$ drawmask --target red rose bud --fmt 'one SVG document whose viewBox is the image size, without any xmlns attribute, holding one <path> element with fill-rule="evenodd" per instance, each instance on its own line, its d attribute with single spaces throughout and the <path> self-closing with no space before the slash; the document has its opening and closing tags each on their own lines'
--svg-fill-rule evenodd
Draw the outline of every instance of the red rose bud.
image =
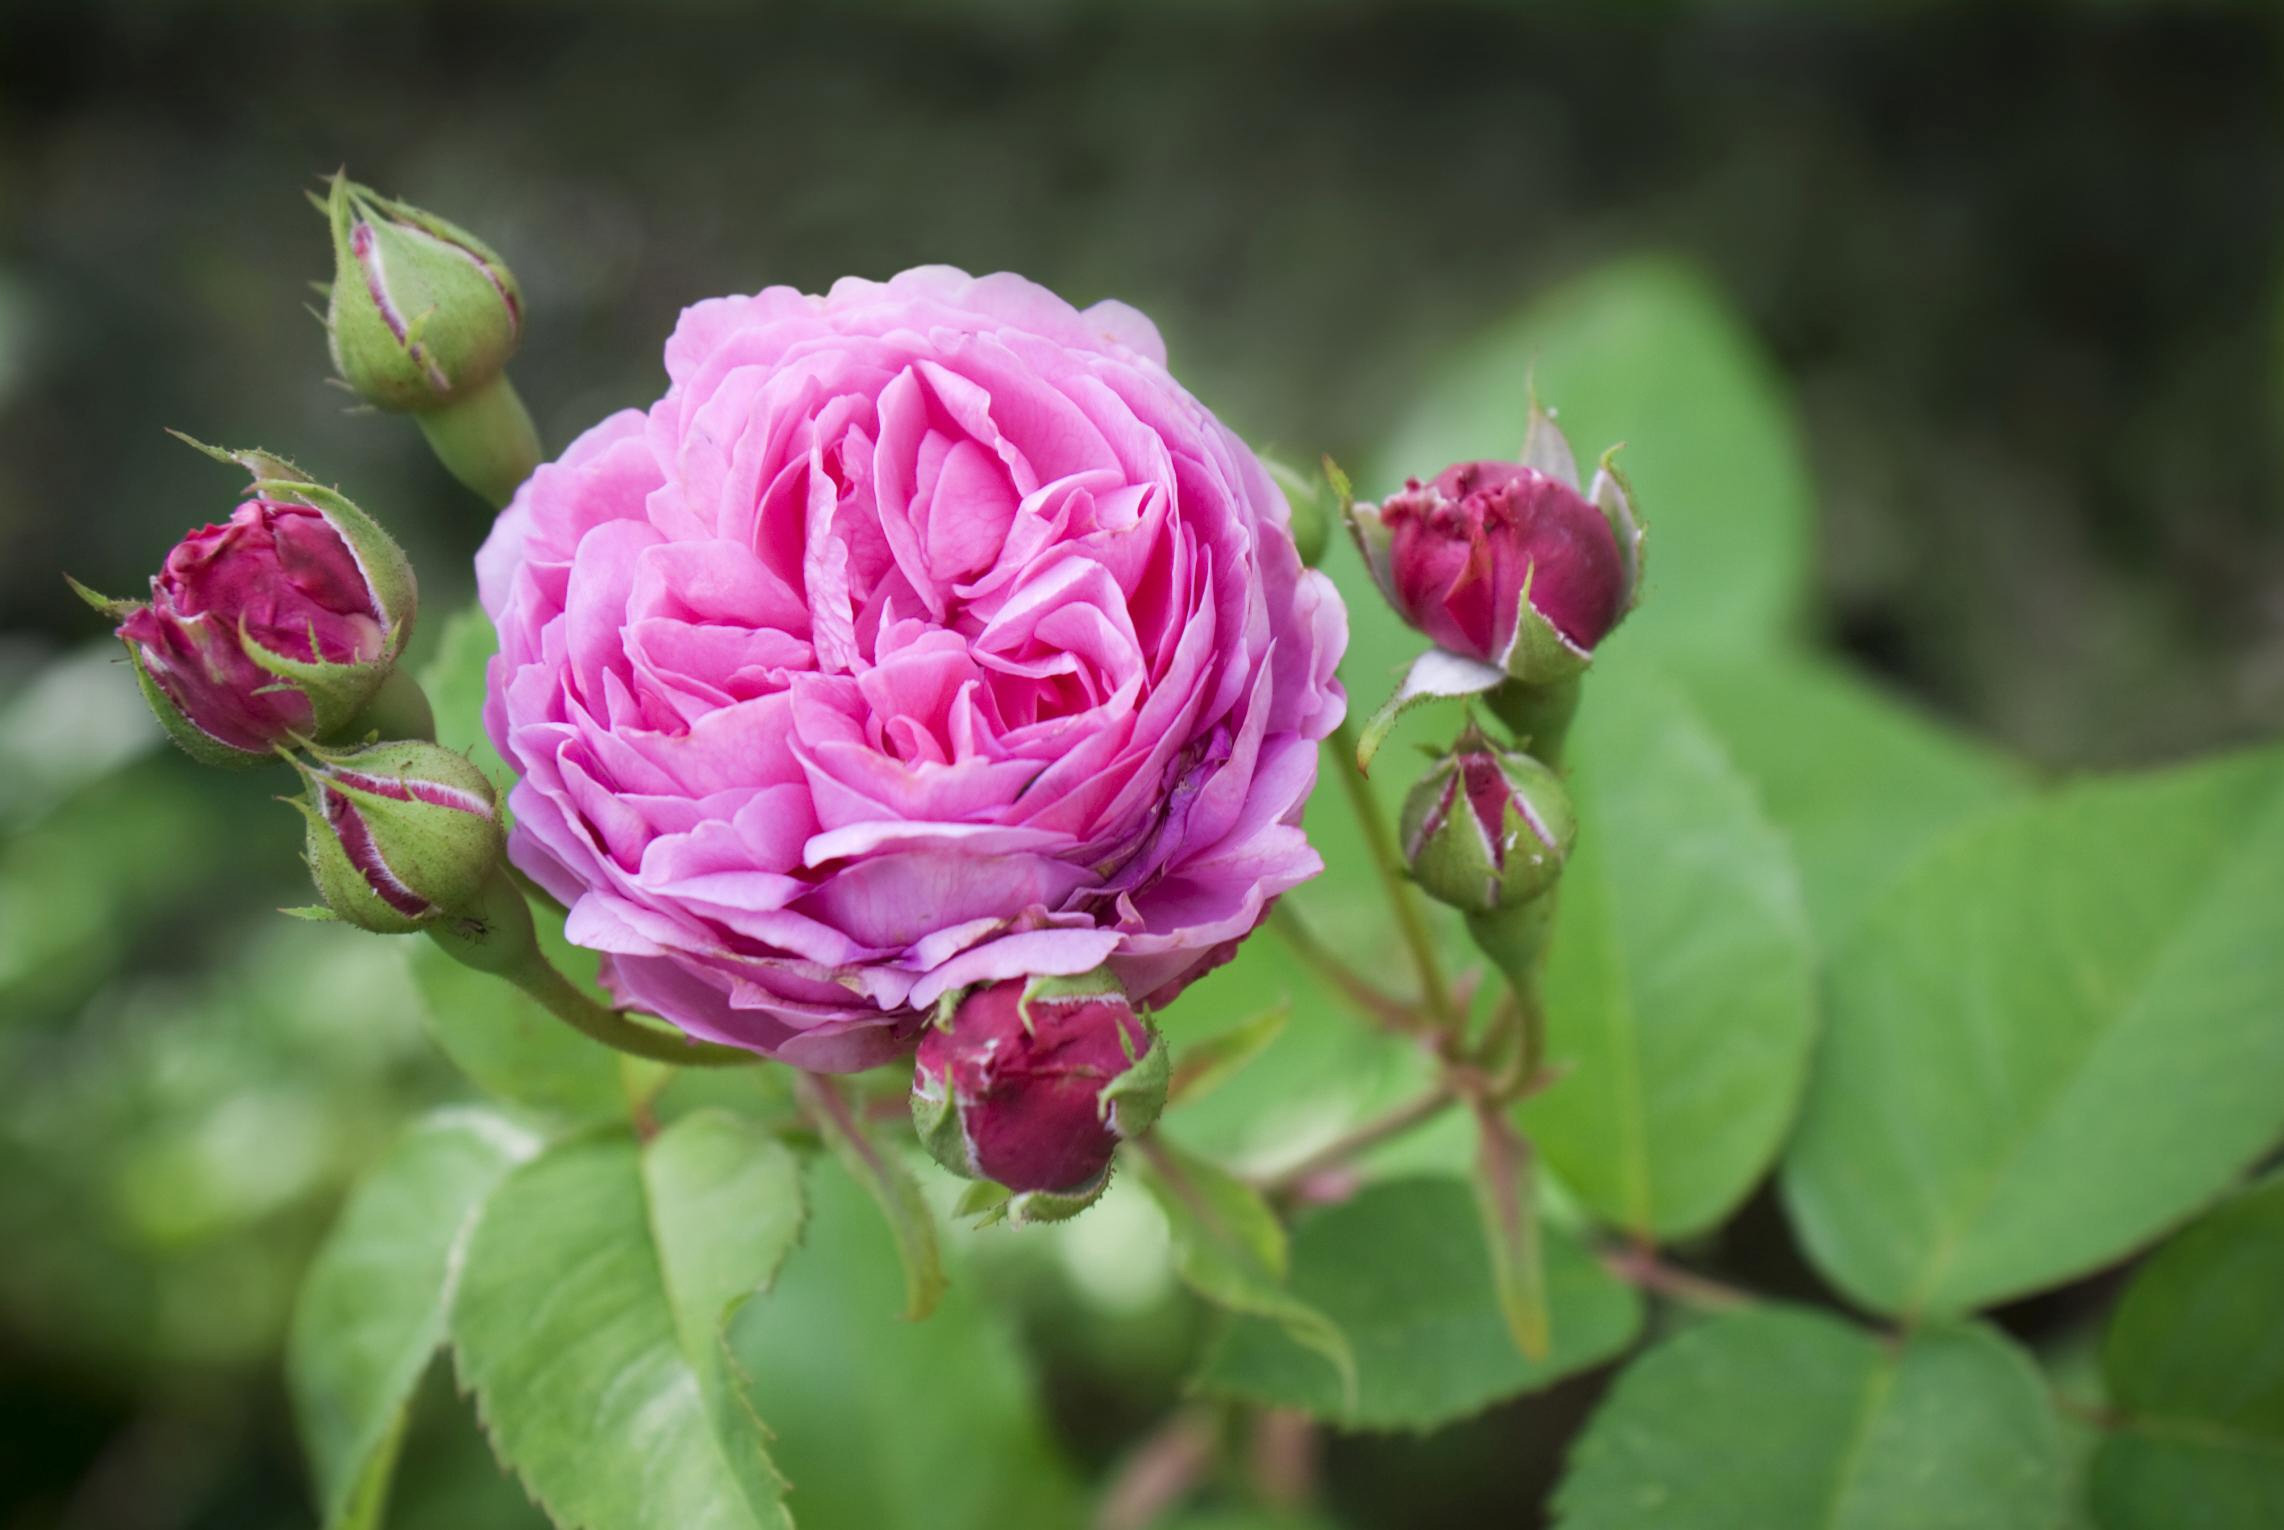
<svg viewBox="0 0 2284 1530">
<path fill-rule="evenodd" d="M 82 589 L 91 604 L 113 617 L 152 708 L 177 743 L 208 763 L 247 764 L 269 760 L 275 747 L 296 738 L 321 738 L 350 722 L 386 679 L 408 633 L 416 602 L 412 573 L 397 546 L 348 500 L 308 480 L 279 459 L 258 453 L 232 454 L 201 448 L 252 468 L 258 481 L 227 522 L 193 531 L 169 553 L 145 603 L 106 600 Z"/>
<path fill-rule="evenodd" d="M 494 788 L 475 764 L 439 744 L 414 741 L 383 743 L 341 754 L 321 754 L 318 766 L 301 768 L 309 786 L 307 797 L 294 802 L 307 819 L 307 858 L 327 908 L 340 920 L 377 933 L 404 933 L 476 905 L 502 858 L 505 837 Z"/>
<path fill-rule="evenodd" d="M 521 321 L 521 289 L 496 252 L 450 222 L 335 175 L 322 206 L 331 226 L 336 266 L 326 317 L 333 361 L 343 381 L 366 401 L 392 412 L 429 410 L 478 390 L 501 372 L 517 347 Z"/>
<path fill-rule="evenodd" d="M 1381 504 L 1357 503 L 1350 508 L 1350 523 L 1376 583 L 1405 620 L 1444 650 L 1534 685 L 1564 679 L 1584 668 L 1594 649 L 1631 608 L 1637 593 L 1643 533 L 1623 483 L 1606 456 L 1590 491 L 1581 493 L 1571 452 L 1550 418 L 1536 410 L 1521 463 L 1482 461 L 1455 464 L 1425 483 L 1415 479 Z"/>
<path fill-rule="evenodd" d="M 955 1173 L 996 1182 L 1018 1193 L 1010 1209 L 1018 1219 L 1043 1220 L 1072 1214 L 1100 1194 L 1117 1144 L 1149 1129 L 1163 1104 L 1168 1074 L 1165 1048 L 1106 972 L 1081 979 L 1007 980 L 968 992 L 947 1021 L 929 1029 L 918 1048 L 912 1101 L 916 1127 L 933 1155 Z"/>
<path fill-rule="evenodd" d="M 1471 728 L 1408 795 L 1401 816 L 1401 841 L 1415 880 L 1432 898 L 1470 913 L 1488 913 L 1529 903 L 1553 887 L 1576 840 L 1577 821 L 1567 792 L 1554 772 L 1529 755 L 1502 749 Z"/>
</svg>

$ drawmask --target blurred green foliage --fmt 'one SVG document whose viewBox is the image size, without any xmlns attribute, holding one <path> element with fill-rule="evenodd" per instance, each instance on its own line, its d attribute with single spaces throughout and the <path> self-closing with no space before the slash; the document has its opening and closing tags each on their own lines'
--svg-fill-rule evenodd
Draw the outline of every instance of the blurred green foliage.
<svg viewBox="0 0 2284 1530">
<path fill-rule="evenodd" d="M 441 654 L 486 523 L 398 422 L 350 415 L 326 388 L 319 332 L 294 310 L 326 249 L 295 189 L 336 164 L 476 225 L 516 266 L 535 317 L 519 377 L 551 442 L 657 389 L 659 340 L 691 298 L 936 260 L 1022 269 L 1082 300 L 1118 294 L 1157 316 L 1189 385 L 1263 445 L 1369 464 L 1368 493 L 1457 451 L 1495 448 L 1518 363 L 1533 364 L 1583 449 L 1623 435 L 1645 503 L 1718 508 L 1655 543 L 1641 631 L 1795 850 L 1820 937 L 1871 910 L 1916 846 L 2015 791 L 2027 773 L 1874 707 L 1822 657 L 1786 656 L 1784 685 L 1716 650 L 1810 637 L 1843 648 L 1929 707 L 2050 767 L 2162 758 L 2273 729 L 2284 712 L 2284 560 L 2274 305 L 2284 196 L 2278 17 L 2260 10 L 1737 7 L 885 5 L 761 16 L 735 8 L 33 4 L 12 8 L 0 53 L 0 1313 L 0 1528 L 266 1530 L 310 1521 L 278 1360 L 298 1280 L 344 1191 L 416 1112 L 468 1090 L 423 1027 L 453 981 L 397 945 L 284 923 L 267 911 L 300 900 L 296 827 L 263 778 L 202 772 L 167 754 L 58 572 L 128 594 L 182 528 L 227 510 L 230 479 L 159 436 L 160 426 L 286 451 L 352 487 L 412 548 L 429 598 L 420 652 Z M 1077 1523 L 1081 1492 L 1175 1405 L 1198 1360 L 1269 1367 L 1256 1396 L 1328 1383 L 1261 1324 L 1216 1349 L 1148 1200 L 1127 1183 L 1068 1228 L 955 1241 L 953 1307 L 930 1327 L 851 1326 L 875 1350 L 843 1355 L 832 1335 L 899 1300 L 883 1232 L 836 1169 L 811 1172 L 812 1248 L 735 1337 L 781 1364 L 755 1383 L 817 1524 Z M 1420 1086 L 1421 1059 L 1339 1013 L 1322 984 L 1266 938 L 1170 1021 L 1181 1039 L 1223 1032 L 1284 999 L 1295 1014 L 1262 1058 L 1173 1123 L 1178 1142 L 1250 1168 L 1274 1167 Z M 1593 1384 L 1513 1403 L 1431 1442 L 1340 1440 L 1321 1471 L 1334 1523 L 1473 1524 L 1541 1498 Z M 537 1524 L 438 1371 L 415 1403 L 392 1524 L 422 1530 Z M 916 1395 L 954 1375 L 1007 1481 L 937 1433 L 887 1460 L 848 1448 L 894 1427 L 857 1373 Z M 1892 772 L 1893 832 L 1871 835 L 1782 742 L 1806 730 L 1864 778 Z M 1337 879 L 1293 900 L 1329 940 L 1372 939 L 1376 914 Z M 1800 1268 L 1783 1230 L 1751 1207 L 1714 1252 L 1738 1267 Z M 1339 1218 L 1296 1234 L 1296 1289 L 1336 1307 Z M 2005 1316 L 2024 1339 L 2075 1330 L 2107 1295 L 2094 1285 Z M 1386 612 L 1358 606 L 1357 691 L 1408 651 Z M 1437 1130 L 1375 1158 L 1390 1173 L 1464 1165 L 1465 1134 Z M 1837 1396 L 1884 1361 L 1814 1338 L 1800 1363 Z M 531 1105 L 600 1112 L 614 1082 L 577 1061 Z M 1773 1149 L 1755 1137 L 1703 1199 L 1744 1195 Z M 1218 1481 L 1190 1526 L 1266 1526 Z M 1359 854 L 1345 819 L 1311 814 L 1336 866 Z M 1638 1407 L 1672 1406 L 1672 1367 L 1637 1379 Z M 2119 1449 L 2104 1469 L 2148 1475 L 2166 1460 Z M 2128 1348 L 2112 1379 L 2148 1386 Z"/>
</svg>

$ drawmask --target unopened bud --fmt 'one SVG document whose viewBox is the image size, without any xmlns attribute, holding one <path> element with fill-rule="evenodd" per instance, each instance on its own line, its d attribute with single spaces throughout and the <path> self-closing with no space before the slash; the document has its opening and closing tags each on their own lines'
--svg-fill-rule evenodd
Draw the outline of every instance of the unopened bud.
<svg viewBox="0 0 2284 1530">
<path fill-rule="evenodd" d="M 302 767 L 309 788 L 305 798 L 295 801 L 308 822 L 307 855 L 314 879 L 327 907 L 342 921 L 376 933 L 404 933 L 477 906 L 502 859 L 504 838 L 495 789 L 473 762 L 438 744 L 412 741 L 383 743 L 347 753 L 321 754 L 315 767 Z"/>
<path fill-rule="evenodd" d="M 335 175 L 323 205 L 331 226 L 336 266 L 326 316 L 333 362 L 341 378 L 365 401 L 392 412 L 436 409 L 476 391 L 500 373 L 518 346 L 523 299 L 515 279 L 495 251 L 453 223 Z"/>
<path fill-rule="evenodd" d="M 1532 756 L 1500 748 L 1471 728 L 1409 793 L 1401 817 L 1401 839 L 1415 882 L 1435 900 L 1474 914 L 1518 907 L 1539 897 L 1555 884 L 1576 839 L 1577 823 L 1570 799 L 1559 777 Z"/>
<path fill-rule="evenodd" d="M 188 534 L 169 554 L 146 602 L 109 600 L 82 589 L 83 597 L 114 620 L 153 710 L 175 741 L 208 764 L 253 764 L 271 760 L 276 746 L 295 739 L 327 737 L 354 718 L 387 679 L 409 633 L 417 602 L 412 570 L 395 543 L 351 502 L 268 454 L 200 449 L 250 468 L 257 480 L 227 521 Z"/>
<path fill-rule="evenodd" d="M 1473 461 L 1454 464 L 1425 482 L 1415 479 L 1380 504 L 1358 503 L 1350 507 L 1350 525 L 1376 583 L 1404 620 L 1446 651 L 1501 670 L 1532 686 L 1564 681 L 1585 668 L 1595 648 L 1633 606 L 1638 594 L 1643 536 L 1626 487 L 1606 456 L 1590 490 L 1581 491 L 1569 446 L 1548 416 L 1535 410 L 1522 462 Z"/>
<path fill-rule="evenodd" d="M 1138 1136 L 1153 1124 L 1164 1101 L 1168 1075 L 1166 1048 L 1106 972 L 1082 978 L 1007 980 L 968 992 L 947 1021 L 929 1030 L 917 1051 L 912 1103 L 916 1128 L 933 1155 L 955 1173 L 1002 1184 L 1017 1194 L 1009 1209 L 1018 1220 L 1050 1220 L 1073 1214 L 1101 1193 L 1118 1142 Z"/>
</svg>

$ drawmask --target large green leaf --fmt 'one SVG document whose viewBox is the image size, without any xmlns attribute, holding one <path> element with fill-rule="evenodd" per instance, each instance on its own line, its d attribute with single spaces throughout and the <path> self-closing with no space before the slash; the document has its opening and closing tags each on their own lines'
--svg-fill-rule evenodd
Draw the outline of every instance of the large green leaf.
<svg viewBox="0 0 2284 1530">
<path fill-rule="evenodd" d="M 874 1205 L 837 1162 L 821 1157 L 811 1169 L 812 1215 L 801 1256 L 789 1262 L 766 1296 L 746 1305 L 733 1330 L 733 1344 L 752 1380 L 754 1400 L 776 1434 L 773 1453 L 792 1487 L 790 1504 L 803 1530 L 1008 1530 L 1084 1524 L 1086 1516 L 1073 1475 L 1052 1446 L 1022 1354 L 997 1312 L 980 1300 L 975 1279 L 955 1280 L 933 1317 L 915 1324 L 894 1319 L 903 1288 L 898 1253 Z"/>
<path fill-rule="evenodd" d="M 1649 525 L 1647 592 L 1623 637 L 1677 653 L 1763 648 L 1795 627 L 1808 586 L 1812 499 L 1797 425 L 1772 365 L 1722 296 L 1696 268 L 1668 258 L 1635 258 L 1604 267 L 1551 292 L 1489 332 L 1428 383 L 1358 489 L 1376 498 L 1408 476 L 1429 476 L 1456 459 L 1514 457 L 1520 452 L 1532 382 L 1584 460 L 1622 440 L 1621 462 Z"/>
<path fill-rule="evenodd" d="M 2103 1367 L 2118 1426 L 2096 1453 L 2090 1495 L 2103 1530 L 2163 1530 L 2192 1525 L 2205 1530 L 2269 1530 L 2284 1523 L 2284 1176 L 2273 1176 L 2218 1208 L 2166 1245 L 2134 1280 L 2113 1317 L 2103 1350 Z"/>
<path fill-rule="evenodd" d="M 1198 1380 L 1208 1390 L 1370 1428 L 1433 1428 L 1610 1359 L 1631 1341 L 1643 1321 L 1639 1295 L 1607 1274 L 1575 1238 L 1550 1225 L 1542 1227 L 1550 1313 L 1551 1348 L 1544 1361 L 1527 1361 L 1517 1349 L 1500 1309 L 1489 1256 L 1469 1189 L 1457 1179 L 1421 1177 L 1387 1181 L 1366 1188 L 1350 1201 L 1313 1213 L 1296 1227 L 1292 1247 L 1291 1290 L 1345 1333 L 1356 1359 L 1357 1395 L 1353 1413 L 1346 1412 L 1336 1376 L 1276 1323 L 1251 1319 L 1235 1322 L 1208 1357 Z"/>
<path fill-rule="evenodd" d="M 1628 1368 L 1578 1441 L 1555 1501 L 1560 1530 L 2041 1530 L 2060 1514 L 2061 1471 L 2057 1427 L 2033 1365 L 2007 1342 L 1982 1327 L 1931 1329 L 1889 1345 L 1824 1314 L 1762 1308 L 1719 1318 L 1680 1333 Z"/>
<path fill-rule="evenodd" d="M 537 1137 L 489 1112 L 454 1108 L 417 1121 L 357 1189 L 306 1275 L 289 1338 L 287 1367 L 299 1428 L 313 1467 L 323 1519 L 329 1530 L 365 1530 L 380 1523 L 408 1405 L 445 1331 L 456 1251 L 488 1195 L 513 1168 L 539 1151 Z"/>
<path fill-rule="evenodd" d="M 450 1325 L 459 1372 L 499 1453 L 559 1526 L 586 1530 L 736 1530 L 789 1524 L 763 1427 L 721 1334 L 739 1299 L 769 1280 L 801 1232 L 802 1200 L 795 1160 L 760 1124 L 715 1109 L 685 1115 L 643 1148 L 630 1134 L 596 1133 L 562 1143 L 516 1172 L 493 1195 L 471 1237 Z"/>
<path fill-rule="evenodd" d="M 1675 683 L 1636 654 L 1597 674 L 1575 726 L 1580 842 L 1560 885 L 1560 911 L 1546 981 L 1550 1061 L 1568 1072 L 1523 1111 L 1525 1129 L 1557 1173 L 1598 1215 L 1643 1235 L 1676 1236 L 1710 1227 L 1741 1201 L 1776 1156 L 1797 1105 L 1814 1031 L 1814 955 L 1789 851 L 1720 741 Z"/>
<path fill-rule="evenodd" d="M 1955 1313 L 2039 1289 L 2119 1259 L 2216 1195 L 2284 1131 L 2284 866 L 2284 753 L 2264 752 L 2192 768 L 2081 785 L 1979 822 L 1913 869 L 1868 913 L 1833 963 L 1829 1027 L 1785 1173 L 1786 1199 L 1815 1262 L 1856 1301 L 1893 1313 Z"/>
<path fill-rule="evenodd" d="M 1758 795 L 1762 807 L 1792 845 L 1811 922 L 1826 943 L 1836 942 L 1887 885 L 1954 826 L 2022 791 L 2028 784 L 2019 768 L 1837 664 L 1805 655 L 1767 654 L 1744 660 L 1702 660 L 1677 664 L 1677 678 Z"/>
</svg>

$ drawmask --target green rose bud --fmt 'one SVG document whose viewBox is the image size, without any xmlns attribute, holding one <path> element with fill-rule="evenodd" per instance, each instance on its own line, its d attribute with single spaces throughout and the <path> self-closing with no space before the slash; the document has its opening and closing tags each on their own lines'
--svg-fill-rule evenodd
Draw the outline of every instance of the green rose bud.
<svg viewBox="0 0 2284 1530">
<path fill-rule="evenodd" d="M 1558 776 L 1530 755 L 1499 748 L 1472 727 L 1408 794 L 1401 818 L 1402 842 L 1415 882 L 1434 899 L 1472 914 L 1518 907 L 1540 897 L 1553 886 L 1576 839 L 1577 823 L 1570 799 Z"/>
<path fill-rule="evenodd" d="M 478 906 L 503 857 L 504 833 L 494 787 L 467 758 L 432 742 L 384 742 L 342 754 L 320 753 L 318 766 L 300 766 L 308 785 L 307 797 L 295 802 L 308 821 L 307 857 L 320 894 L 334 917 L 375 933 L 406 933 Z"/>
<path fill-rule="evenodd" d="M 336 267 L 326 317 L 334 366 L 343 380 L 365 401 L 390 411 L 429 411 L 475 392 L 499 374 L 518 346 L 523 304 L 515 279 L 494 251 L 466 231 L 418 208 L 380 196 L 337 173 L 323 206 L 331 225 Z"/>
</svg>

